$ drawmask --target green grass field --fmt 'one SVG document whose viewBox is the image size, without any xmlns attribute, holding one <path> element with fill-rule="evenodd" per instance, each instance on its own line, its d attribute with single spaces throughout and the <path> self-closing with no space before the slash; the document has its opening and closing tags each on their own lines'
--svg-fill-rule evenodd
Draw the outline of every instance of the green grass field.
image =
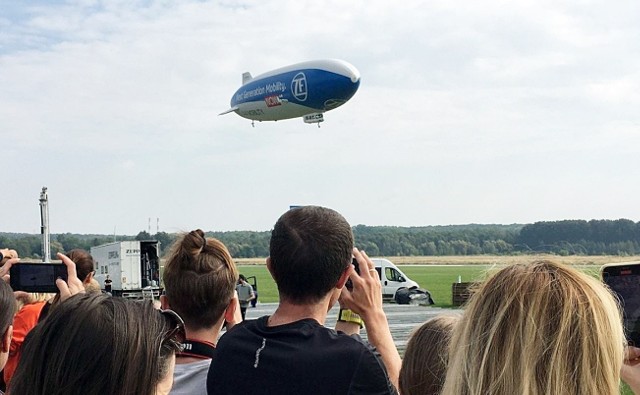
<svg viewBox="0 0 640 395">
<path fill-rule="evenodd" d="M 451 289 L 452 283 L 457 281 L 459 275 L 463 281 L 475 281 L 483 278 L 488 266 L 480 265 L 458 266 L 425 266 L 403 265 L 399 267 L 405 274 L 418 283 L 421 287 L 430 291 L 437 306 L 442 307 L 451 307 Z M 238 270 L 247 277 L 256 276 L 260 302 L 278 302 L 278 293 L 274 282 L 264 265 L 241 265 Z"/>
<path fill-rule="evenodd" d="M 441 266 L 431 265 L 420 266 L 414 265 L 399 265 L 400 270 L 416 282 L 423 288 L 431 292 L 432 297 L 438 307 L 452 307 L 452 283 L 457 282 L 459 275 L 462 282 L 482 281 L 490 271 L 497 270 L 500 266 L 490 265 L 445 265 Z M 239 271 L 247 277 L 255 276 L 257 280 L 259 296 L 259 302 L 278 302 L 278 293 L 275 284 L 267 270 L 265 265 L 239 265 Z M 579 268 L 597 276 L 597 267 L 589 266 L 579 266 Z"/>
</svg>

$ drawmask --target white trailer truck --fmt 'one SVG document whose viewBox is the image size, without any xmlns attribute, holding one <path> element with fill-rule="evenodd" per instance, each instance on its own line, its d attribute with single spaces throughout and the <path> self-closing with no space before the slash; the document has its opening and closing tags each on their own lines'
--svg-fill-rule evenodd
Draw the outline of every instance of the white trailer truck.
<svg viewBox="0 0 640 395">
<path fill-rule="evenodd" d="M 94 277 L 104 290 L 107 274 L 111 281 L 111 293 L 115 296 L 134 298 L 139 298 L 152 295 L 154 299 L 159 297 L 161 292 L 160 283 L 160 270 L 159 241 L 119 241 L 90 248 L 96 265 L 96 273 Z"/>
</svg>

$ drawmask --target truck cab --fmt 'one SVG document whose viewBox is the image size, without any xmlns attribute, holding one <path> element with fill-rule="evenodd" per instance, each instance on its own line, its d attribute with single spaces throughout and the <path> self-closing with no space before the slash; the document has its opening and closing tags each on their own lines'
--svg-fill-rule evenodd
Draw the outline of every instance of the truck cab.
<svg viewBox="0 0 640 395">
<path fill-rule="evenodd" d="M 399 289 L 415 289 L 419 288 L 419 285 L 402 272 L 397 266 L 390 261 L 384 258 L 371 258 L 374 264 L 382 285 L 383 298 L 395 300 L 396 294 Z"/>
</svg>

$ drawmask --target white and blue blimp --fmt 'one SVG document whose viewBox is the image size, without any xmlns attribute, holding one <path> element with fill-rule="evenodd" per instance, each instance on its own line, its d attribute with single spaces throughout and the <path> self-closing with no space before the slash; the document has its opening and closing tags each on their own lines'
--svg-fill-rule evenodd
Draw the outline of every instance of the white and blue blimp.
<svg viewBox="0 0 640 395">
<path fill-rule="evenodd" d="M 319 123 L 324 121 L 323 113 L 334 109 L 346 103 L 358 90 L 360 82 L 360 75 L 357 69 L 349 63 L 341 60 L 329 59 L 304 62 L 284 67 L 253 77 L 247 72 L 242 75 L 243 84 L 234 94 L 230 102 L 231 108 L 219 115 L 235 112 L 242 117 L 255 121 L 274 121 L 302 117 L 305 123 Z"/>
</svg>

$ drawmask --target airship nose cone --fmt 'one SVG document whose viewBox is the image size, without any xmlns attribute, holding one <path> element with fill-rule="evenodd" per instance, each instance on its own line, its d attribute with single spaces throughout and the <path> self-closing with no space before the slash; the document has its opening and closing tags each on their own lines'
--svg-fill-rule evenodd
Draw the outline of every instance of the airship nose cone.
<svg viewBox="0 0 640 395">
<path fill-rule="evenodd" d="M 360 72 L 351 64 L 347 62 L 342 60 L 335 59 L 331 61 L 333 65 L 334 70 L 333 71 L 346 77 L 350 79 L 352 83 L 357 84 L 360 80 Z"/>
<path fill-rule="evenodd" d="M 345 71 L 345 75 L 348 76 L 353 83 L 358 83 L 360 80 L 360 72 L 352 65 L 346 62 L 344 62 Z"/>
</svg>

